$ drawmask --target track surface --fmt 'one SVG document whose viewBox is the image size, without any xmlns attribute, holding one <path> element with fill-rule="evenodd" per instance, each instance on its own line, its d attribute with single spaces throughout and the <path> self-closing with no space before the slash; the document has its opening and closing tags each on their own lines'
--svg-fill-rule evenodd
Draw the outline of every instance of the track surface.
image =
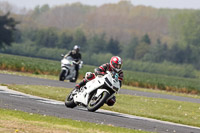
<svg viewBox="0 0 200 133">
<path fill-rule="evenodd" d="M 30 77 L 20 76 L 8 74 L 1 74 L 0 72 L 0 83 L 9 84 L 16 84 L 33 85 L 43 85 L 59 87 L 73 88 L 75 85 L 75 83 L 65 82 L 53 80 L 43 79 L 36 78 Z M 119 93 L 122 94 L 126 94 L 139 96 L 152 97 L 157 98 L 172 99 L 170 100 L 184 101 L 189 102 L 200 103 L 200 99 L 190 98 L 186 97 L 176 96 L 161 94 L 148 92 L 136 91 L 124 89 L 121 89 Z"/>
<path fill-rule="evenodd" d="M 70 119 L 86 121 L 96 123 L 105 124 L 109 124 L 122 127 L 134 129 L 139 129 L 148 131 L 152 131 L 162 133 L 174 133 L 172 132 L 181 133 L 200 133 L 200 128 L 199 128 L 178 124 L 150 119 L 123 114 L 103 110 L 99 110 L 96 112 L 87 112 L 84 108 L 80 108 L 70 109 L 65 107 L 63 102 L 51 100 L 33 96 L 27 95 L 17 92 L 9 90 L 5 88 L 0 88 L 0 108 L 16 109 L 19 110 L 32 113 L 36 113 L 64 118 L 70 118 Z M 23 84 L 42 85 L 57 86 L 71 88 L 76 84 L 71 83 L 49 80 L 35 78 L 20 76 L 4 74 L 0 74 L 0 83 L 9 84 Z M 178 97 L 167 95 L 162 95 L 158 94 L 127 90 L 121 89 L 121 93 L 126 94 L 154 97 L 164 98 L 182 101 L 186 101 L 191 102 L 200 103 L 200 99 L 195 99 L 182 97 Z"/>
</svg>

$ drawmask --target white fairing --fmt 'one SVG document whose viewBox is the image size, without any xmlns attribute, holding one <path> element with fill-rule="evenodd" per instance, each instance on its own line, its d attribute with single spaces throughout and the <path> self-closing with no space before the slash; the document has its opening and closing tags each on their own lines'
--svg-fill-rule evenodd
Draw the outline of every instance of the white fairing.
<svg viewBox="0 0 200 133">
<path fill-rule="evenodd" d="M 72 63 L 68 60 L 65 58 L 64 57 L 61 61 L 61 67 L 65 66 L 69 64 L 72 65 Z"/>
<path fill-rule="evenodd" d="M 61 61 L 61 67 L 67 66 L 72 67 L 73 65 L 73 59 L 70 57 L 64 57 Z"/>
<path fill-rule="evenodd" d="M 68 56 L 69 57 L 64 57 L 61 61 L 61 69 L 66 71 L 65 78 L 67 80 L 74 78 L 76 74 L 75 65 L 74 66 L 75 62 L 72 57 Z M 83 64 L 83 61 L 80 61 L 79 68 L 81 68 Z"/>
<path fill-rule="evenodd" d="M 117 80 L 112 78 L 112 76 L 110 72 L 108 71 L 106 75 L 99 77 L 98 76 L 94 79 L 88 82 L 85 86 L 81 88 L 80 92 L 75 95 L 74 96 L 74 102 L 77 103 L 81 103 L 85 105 L 87 105 L 89 101 L 88 102 L 89 98 L 89 94 L 95 90 L 98 89 L 96 94 L 95 96 L 97 97 L 106 90 L 109 94 L 109 91 L 107 89 L 101 88 L 105 83 L 109 88 L 113 88 L 114 87 L 119 89 L 115 92 L 117 93 L 118 92 L 120 88 L 120 84 L 118 80 L 117 78 Z M 110 83 L 106 82 L 109 81 Z"/>
</svg>

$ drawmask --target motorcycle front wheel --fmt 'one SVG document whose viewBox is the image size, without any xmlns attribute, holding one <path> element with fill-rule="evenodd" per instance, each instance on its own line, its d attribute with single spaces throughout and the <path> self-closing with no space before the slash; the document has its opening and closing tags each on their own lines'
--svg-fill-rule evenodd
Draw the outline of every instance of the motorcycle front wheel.
<svg viewBox="0 0 200 133">
<path fill-rule="evenodd" d="M 71 108 L 73 108 L 77 106 L 74 102 L 73 98 L 73 94 L 74 90 L 72 90 L 70 94 L 66 97 L 65 102 L 65 106 Z"/>
<path fill-rule="evenodd" d="M 88 111 L 94 112 L 95 111 L 101 107 L 102 106 L 103 106 L 109 96 L 109 93 L 105 91 L 102 93 L 102 94 L 97 97 L 96 98 L 94 93 L 93 96 L 92 96 L 90 101 L 89 102 L 87 106 Z"/>
<path fill-rule="evenodd" d="M 65 79 L 66 70 L 62 70 L 59 76 L 59 80 L 62 81 L 66 80 Z"/>
</svg>

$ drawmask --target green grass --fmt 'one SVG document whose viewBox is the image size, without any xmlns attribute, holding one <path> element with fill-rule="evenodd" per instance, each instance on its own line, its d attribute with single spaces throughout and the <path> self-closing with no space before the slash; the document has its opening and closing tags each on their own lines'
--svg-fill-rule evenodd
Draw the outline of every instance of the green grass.
<svg viewBox="0 0 200 133">
<path fill-rule="evenodd" d="M 59 75 L 61 69 L 60 65 L 60 61 L 49 60 L 45 59 L 35 58 L 21 56 L 13 55 L 4 54 L 0 54 L 0 69 L 3 70 L 10 70 L 14 71 L 27 72 L 35 74 L 55 75 Z M 80 69 L 80 75 L 82 76 L 88 71 L 93 71 L 95 67 L 95 66 L 84 65 L 83 69 Z"/>
<path fill-rule="evenodd" d="M 0 73 L 5 74 L 9 74 L 21 76 L 25 76 L 38 78 L 47 79 L 53 80 L 57 80 L 60 78 L 58 76 L 54 75 L 49 75 L 41 74 L 37 74 L 26 72 L 15 71 L 7 70 L 0 70 Z"/>
<path fill-rule="evenodd" d="M 157 119 L 160 120 L 169 121 L 173 122 L 178 123 L 200 127 L 200 105 L 196 103 L 184 102 L 171 100 L 155 98 L 141 97 L 137 96 L 125 95 L 120 95 L 117 97 L 117 101 L 116 106 L 110 109 L 110 108 L 106 106 L 103 108 L 118 112 L 122 112 L 128 114 L 140 116 Z"/>
<path fill-rule="evenodd" d="M 186 93 L 192 93 L 192 91 L 194 91 L 193 93 L 199 93 L 200 91 L 200 83 L 198 78 L 185 78 L 170 76 L 155 74 L 144 73 L 136 72 L 129 72 L 125 71 L 125 73 L 126 77 L 130 77 L 125 80 L 125 84 L 130 85 L 147 88 L 152 88 L 157 89 L 170 91 L 174 91 Z"/>
<path fill-rule="evenodd" d="M 34 95 L 46 98 L 53 99 L 61 101 L 64 101 L 67 94 L 69 94 L 72 89 L 69 89 L 61 87 L 54 87 L 46 86 L 30 85 L 8 85 L 8 88 L 18 91 L 32 95 Z"/>
<path fill-rule="evenodd" d="M 130 86 L 124 85 L 121 87 L 124 89 L 126 89 L 139 91 L 148 92 L 156 93 L 165 94 L 177 96 L 181 96 L 195 98 L 200 98 L 200 95 L 189 94 L 183 93 L 172 92 L 163 90 L 155 89 L 143 88 Z M 0 73 L 9 74 L 24 76 L 26 76 L 40 78 L 54 80 L 58 80 L 58 76 L 54 75 L 50 75 L 36 74 L 22 72 L 10 71 L 0 70 Z M 79 78 L 77 82 L 79 82 L 82 80 L 80 79 Z M 67 82 L 69 81 L 64 81 Z"/>
<path fill-rule="evenodd" d="M 125 133 L 148 133 L 144 131 L 143 131 L 127 129 L 125 128 L 115 127 L 111 125 L 93 124 L 93 123 L 78 121 L 67 119 L 62 118 L 58 118 L 50 116 L 27 113 L 19 111 L 14 111 L 6 109 L 0 109 L 0 132 L 3 133 L 22 133 L 26 132 L 31 133 L 47 133 L 51 132 L 62 133 L 90 133 L 88 132 L 97 133 Z"/>
<path fill-rule="evenodd" d="M 139 87 L 150 88 L 164 90 L 178 92 L 196 94 L 200 94 L 200 85 L 199 78 L 185 78 L 155 74 L 146 73 L 142 72 L 124 71 L 124 79 L 123 84 Z M 25 57 L 21 56 L 16 56 L 4 54 L 0 54 L 0 69 L 3 70 L 8 70 L 26 72 L 37 74 L 46 75 L 53 75 L 58 76 L 60 72 L 60 61 L 47 60 L 43 59 Z M 95 66 L 84 65 L 84 66 L 80 71 L 80 77 L 78 78 L 82 78 L 87 71 L 89 71 L 93 72 L 95 67 Z"/>
<path fill-rule="evenodd" d="M 102 107 L 105 109 L 123 113 L 140 116 L 152 118 L 179 123 L 200 127 L 200 104 L 194 103 L 171 100 L 155 98 L 151 98 L 135 96 L 118 94 L 117 97 L 117 103 L 112 108 L 106 105 Z M 30 94 L 39 96 L 52 99 L 63 101 L 67 95 L 71 90 L 71 89 L 56 87 L 35 86 L 29 85 L 23 86 L 25 85 L 9 85 L 8 87 L 15 90 L 24 92 Z"/>
<path fill-rule="evenodd" d="M 122 88 L 125 89 L 137 91 L 147 92 L 156 93 L 168 95 L 179 96 L 185 97 L 196 98 L 200 99 L 200 95 L 189 94 L 185 93 L 181 93 L 168 91 L 156 89 L 151 89 L 145 88 L 135 87 L 124 85 L 123 84 Z"/>
</svg>

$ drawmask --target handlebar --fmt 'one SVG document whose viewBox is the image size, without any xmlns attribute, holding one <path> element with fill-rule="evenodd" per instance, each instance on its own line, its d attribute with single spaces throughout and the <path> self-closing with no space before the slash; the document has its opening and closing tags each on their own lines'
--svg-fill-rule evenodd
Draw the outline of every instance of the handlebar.
<svg viewBox="0 0 200 133">
<path fill-rule="evenodd" d="M 73 64 L 77 64 L 77 65 L 81 63 L 80 59 L 79 61 L 75 62 L 77 61 L 72 61 Z"/>
<path fill-rule="evenodd" d="M 110 73 L 115 80 L 118 80 L 119 74 L 113 71 L 112 74 L 110 71 L 106 71 L 106 73 Z"/>
</svg>

